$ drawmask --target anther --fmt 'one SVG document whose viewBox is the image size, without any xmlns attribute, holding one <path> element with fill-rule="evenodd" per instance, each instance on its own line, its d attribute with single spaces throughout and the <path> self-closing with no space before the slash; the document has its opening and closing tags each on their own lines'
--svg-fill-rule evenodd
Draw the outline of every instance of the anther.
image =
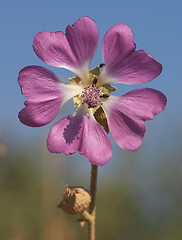
<svg viewBox="0 0 182 240">
<path fill-rule="evenodd" d="M 86 103 L 88 106 L 88 108 L 94 108 L 98 106 L 99 104 L 100 106 L 101 100 L 100 102 L 100 97 L 102 94 L 102 93 L 96 85 L 97 84 L 93 84 L 92 86 L 85 87 L 83 91 L 82 90 L 82 94 L 81 96 L 83 100 L 82 99 L 82 103 Z"/>
<path fill-rule="evenodd" d="M 93 80 L 93 84 L 97 84 L 98 80 L 99 79 L 95 78 Z"/>
<path fill-rule="evenodd" d="M 98 66 L 101 68 L 106 64 L 102 63 Z"/>
<path fill-rule="evenodd" d="M 103 98 L 107 98 L 111 95 L 105 94 L 104 94 L 99 97 Z"/>
</svg>

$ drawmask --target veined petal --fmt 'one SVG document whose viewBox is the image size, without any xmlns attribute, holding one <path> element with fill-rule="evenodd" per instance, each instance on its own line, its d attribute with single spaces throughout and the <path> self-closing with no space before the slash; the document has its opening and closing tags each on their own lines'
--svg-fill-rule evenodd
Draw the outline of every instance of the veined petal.
<svg viewBox="0 0 182 240">
<path fill-rule="evenodd" d="M 135 51 L 136 44 L 133 41 L 133 35 L 131 29 L 127 25 L 119 24 L 110 28 L 104 37 L 102 47 L 103 61 L 105 64 L 101 73 L 100 78 L 100 82 L 105 83 L 110 83 L 115 82 L 129 84 L 138 84 L 148 82 L 152 80 L 158 76 L 162 72 L 162 67 L 160 63 L 155 59 L 143 50 Z"/>
<path fill-rule="evenodd" d="M 36 35 L 34 39 L 33 48 L 38 57 L 43 61 L 50 65 L 54 66 L 68 69 L 72 71 L 77 75 L 83 80 L 88 77 L 89 66 L 97 48 L 98 42 L 98 30 L 96 24 L 93 20 L 88 17 L 84 17 L 79 19 L 72 25 L 68 25 L 66 29 L 66 35 L 62 32 L 41 32 Z"/>
<path fill-rule="evenodd" d="M 87 110 L 83 105 L 72 114 L 62 119 L 53 126 L 49 134 L 47 142 L 48 150 L 55 153 L 74 154 L 77 150 L 82 155 L 88 159 L 92 164 L 99 165 L 101 166 L 106 164 L 110 160 L 112 153 L 110 141 L 108 136 L 101 126 L 97 123 L 92 114 L 90 110 Z"/>
<path fill-rule="evenodd" d="M 112 26 L 106 33 L 103 39 L 102 46 L 102 52 L 104 63 L 108 65 L 108 67 L 113 67 L 113 65 L 118 64 L 124 60 L 135 48 L 135 44 L 133 41 L 133 34 L 131 30 L 128 25 L 122 24 L 119 24 Z"/>
<path fill-rule="evenodd" d="M 82 136 L 81 143 L 79 149 L 79 153 L 85 157 L 93 164 L 101 166 L 105 165 L 111 158 L 112 156 L 112 152 L 110 140 L 108 135 L 105 131 L 96 121 L 92 114 L 91 110 L 90 111 L 90 115 L 86 117 L 85 116 L 84 123 L 82 132 Z"/>
<path fill-rule="evenodd" d="M 164 110 L 167 100 L 164 94 L 154 89 L 145 88 L 143 89 L 137 89 L 129 92 L 121 96 L 113 96 L 107 99 L 103 103 L 103 108 L 107 117 L 109 129 L 114 139 L 118 145 L 122 148 L 130 151 L 134 151 L 138 149 L 142 143 L 145 131 L 145 126 L 144 121 L 153 119 L 153 117 L 159 113 Z"/>
<path fill-rule="evenodd" d="M 81 131 L 82 126 L 83 118 L 82 116 L 78 115 L 75 112 L 68 116 L 67 116 L 59 121 L 54 125 L 49 133 L 47 141 L 47 147 L 50 152 L 57 153 L 72 154 L 78 151 L 79 145 L 80 145 Z"/>
<path fill-rule="evenodd" d="M 82 91 L 82 88 L 78 86 L 68 85 L 62 82 L 54 73 L 47 69 L 42 67 L 36 66 L 28 66 L 21 70 L 19 74 L 18 81 L 20 85 L 23 96 L 30 98 L 25 102 L 25 108 L 20 111 L 19 116 L 20 121 L 26 125 L 30 126 L 35 127 L 43 126 L 51 121 L 55 118 L 59 111 L 61 106 L 67 101 L 74 96 L 78 94 Z"/>
</svg>

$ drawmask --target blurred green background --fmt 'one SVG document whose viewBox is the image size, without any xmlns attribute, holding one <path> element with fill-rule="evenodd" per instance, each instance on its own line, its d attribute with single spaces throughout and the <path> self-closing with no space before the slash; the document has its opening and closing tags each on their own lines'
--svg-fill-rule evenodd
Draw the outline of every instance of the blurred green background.
<svg viewBox="0 0 182 240">
<path fill-rule="evenodd" d="M 167 148 L 165 153 L 159 153 L 157 161 L 149 162 L 145 154 L 140 151 L 136 153 L 121 152 L 112 159 L 114 162 L 113 166 L 99 168 L 98 188 L 97 197 L 97 206 L 96 235 L 97 239 L 140 240 L 182 240 L 182 198 L 181 185 L 182 181 L 181 152 L 170 153 Z M 81 185 L 89 189 L 89 180 L 90 166 L 85 159 L 80 159 L 78 155 L 74 156 L 55 155 L 49 154 L 43 145 L 39 144 L 34 148 L 21 151 L 16 149 L 7 149 L 6 146 L 1 144 L 0 151 L 1 156 L 0 165 L 0 239 L 5 240 L 72 240 L 87 239 L 87 226 L 81 228 L 77 222 L 79 215 L 68 216 L 55 206 L 61 201 L 65 188 L 65 184 L 76 185 Z"/>
</svg>

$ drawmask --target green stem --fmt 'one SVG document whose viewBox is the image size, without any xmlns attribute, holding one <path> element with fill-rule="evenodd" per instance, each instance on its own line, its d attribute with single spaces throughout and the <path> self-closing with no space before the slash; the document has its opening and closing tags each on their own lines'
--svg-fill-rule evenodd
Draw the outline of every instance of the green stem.
<svg viewBox="0 0 182 240">
<path fill-rule="evenodd" d="M 97 176 L 98 166 L 92 164 L 91 167 L 91 178 L 90 189 L 91 201 L 90 205 L 89 210 L 90 215 L 93 217 L 91 221 L 88 222 L 88 240 L 95 240 L 95 219 L 96 203 L 96 194 L 97 180 Z"/>
<path fill-rule="evenodd" d="M 87 222 L 92 222 L 93 220 L 93 216 L 90 215 L 90 212 L 89 214 L 86 210 L 82 212 L 81 215 L 82 219 L 80 220 L 83 220 Z"/>
</svg>

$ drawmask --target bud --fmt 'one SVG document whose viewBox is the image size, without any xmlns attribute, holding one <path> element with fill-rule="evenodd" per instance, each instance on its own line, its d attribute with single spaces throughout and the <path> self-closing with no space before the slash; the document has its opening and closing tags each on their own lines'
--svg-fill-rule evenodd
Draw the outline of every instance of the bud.
<svg viewBox="0 0 182 240">
<path fill-rule="evenodd" d="M 91 198 L 89 192 L 85 189 L 83 187 L 71 186 L 66 185 L 66 191 L 63 195 L 63 200 L 59 203 L 57 207 L 61 208 L 64 212 L 70 215 L 78 213 L 82 213 L 89 205 L 91 201 Z"/>
</svg>

